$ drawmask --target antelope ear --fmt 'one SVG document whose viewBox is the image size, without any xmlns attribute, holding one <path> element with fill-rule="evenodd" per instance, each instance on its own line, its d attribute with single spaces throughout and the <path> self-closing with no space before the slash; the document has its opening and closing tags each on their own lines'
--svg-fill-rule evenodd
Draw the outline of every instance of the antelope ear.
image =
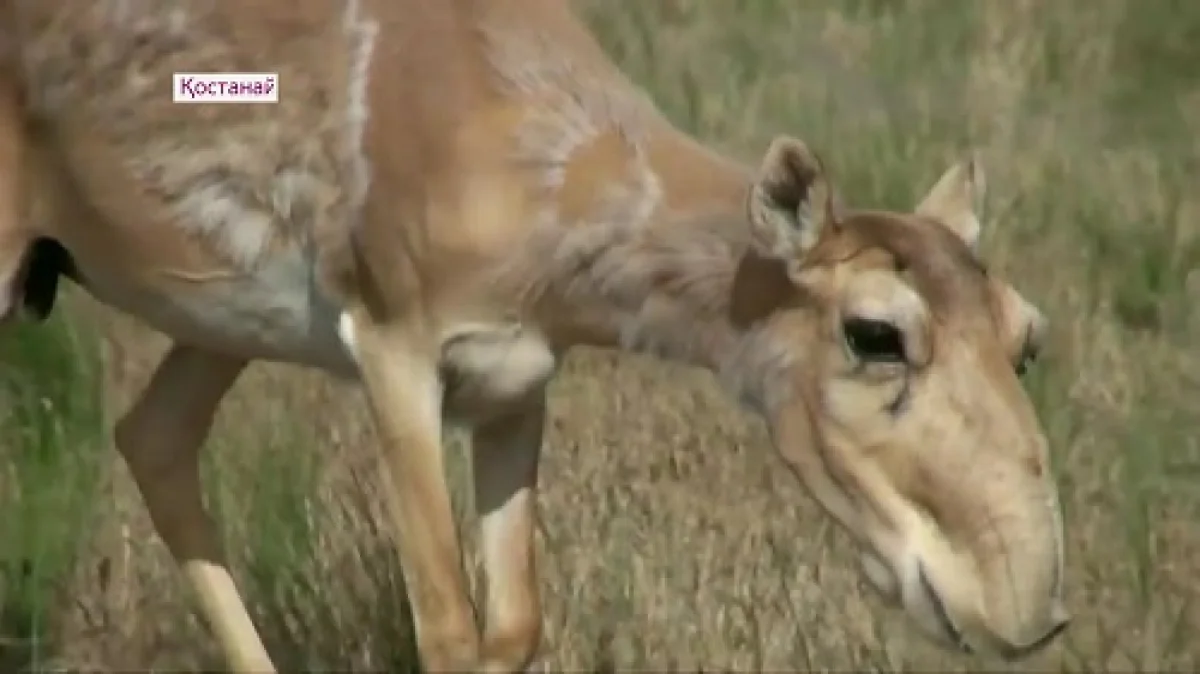
<svg viewBox="0 0 1200 674">
<path fill-rule="evenodd" d="M 976 153 L 972 152 L 969 157 L 951 167 L 945 172 L 915 209 L 915 213 L 938 221 L 955 233 L 973 250 L 977 249 L 981 231 L 979 212 L 985 196 L 985 179 L 982 165 Z"/>
<path fill-rule="evenodd" d="M 820 160 L 801 140 L 780 135 L 772 141 L 760 166 L 758 174 L 750 190 L 747 209 L 755 249 L 761 256 L 790 261 L 798 261 L 815 245 L 826 228 L 837 223 L 834 195 Z"/>
</svg>

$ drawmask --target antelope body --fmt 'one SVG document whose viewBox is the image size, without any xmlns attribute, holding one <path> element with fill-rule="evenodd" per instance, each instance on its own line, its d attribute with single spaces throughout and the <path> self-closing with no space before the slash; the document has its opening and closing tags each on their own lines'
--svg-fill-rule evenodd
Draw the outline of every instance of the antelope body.
<svg viewBox="0 0 1200 674">
<path fill-rule="evenodd" d="M 546 387 L 565 351 L 578 343 L 638 351 L 709 369 L 767 423 L 780 454 L 824 509 L 860 543 L 867 577 L 931 637 L 949 647 L 1021 658 L 1063 629 L 1061 523 L 1043 433 L 1015 372 L 1035 353 L 1046 324 L 1040 313 L 978 261 L 982 171 L 975 159 L 952 166 L 911 213 L 843 209 L 820 160 L 801 140 L 779 135 L 755 167 L 719 154 L 674 127 L 614 66 L 562 1 L 541 0 L 2 0 L 0 18 L 6 51 L 0 118 L 0 315 L 24 304 L 46 311 L 59 275 L 70 276 L 100 301 L 139 318 L 175 340 L 141 397 L 118 423 L 115 436 L 156 526 L 198 595 L 201 609 L 235 672 L 274 671 L 227 568 L 201 501 L 197 457 L 221 398 L 256 358 L 312 366 L 361 383 L 367 393 L 393 487 L 390 504 L 423 662 L 428 669 L 518 671 L 532 663 L 540 640 L 540 601 L 534 566 L 534 517 Z M 446 418 L 470 425 L 486 587 L 481 628 L 476 626 L 463 575 L 442 464 L 441 433 Z M 173 72 L 276 72 L 281 93 L 275 105 L 180 105 L 169 99 Z"/>
</svg>

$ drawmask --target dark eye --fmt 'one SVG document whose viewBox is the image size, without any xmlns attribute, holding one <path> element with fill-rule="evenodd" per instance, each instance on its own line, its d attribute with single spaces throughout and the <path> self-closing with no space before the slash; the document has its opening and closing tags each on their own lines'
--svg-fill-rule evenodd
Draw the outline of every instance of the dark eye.
<svg viewBox="0 0 1200 674">
<path fill-rule="evenodd" d="M 883 320 L 860 318 L 849 318 L 844 321 L 843 326 L 846 341 L 849 347 L 859 359 L 869 362 L 902 363 L 906 361 L 903 334 L 892 324 Z"/>
</svg>

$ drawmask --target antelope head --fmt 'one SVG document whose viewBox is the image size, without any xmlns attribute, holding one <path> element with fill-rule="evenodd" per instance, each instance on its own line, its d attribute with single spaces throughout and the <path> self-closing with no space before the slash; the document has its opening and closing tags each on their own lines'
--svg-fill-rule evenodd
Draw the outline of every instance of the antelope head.
<svg viewBox="0 0 1200 674">
<path fill-rule="evenodd" d="M 1056 488 L 1049 472 L 1047 439 L 1019 377 L 1036 355 L 1047 324 L 1041 313 L 983 265 L 977 253 L 984 182 L 980 163 L 972 158 L 950 168 L 911 213 L 843 209 L 818 158 L 800 141 L 787 137 L 774 140 L 750 189 L 745 212 L 753 242 L 736 273 L 731 308 L 732 320 L 768 343 L 781 364 L 763 385 L 761 401 L 777 449 L 819 504 L 859 543 L 865 576 L 887 601 L 903 609 L 926 635 L 946 647 L 1016 659 L 1038 650 L 1064 629 L 1062 526 Z"/>
</svg>

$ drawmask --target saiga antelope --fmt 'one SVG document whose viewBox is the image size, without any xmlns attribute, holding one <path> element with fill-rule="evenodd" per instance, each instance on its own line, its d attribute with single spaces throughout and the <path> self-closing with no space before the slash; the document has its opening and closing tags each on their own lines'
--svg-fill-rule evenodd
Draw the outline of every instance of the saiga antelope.
<svg viewBox="0 0 1200 674">
<path fill-rule="evenodd" d="M 529 666 L 540 641 L 540 600 L 534 565 L 534 514 L 547 382 L 570 346 L 584 344 L 648 353 L 709 370 L 768 424 L 776 449 L 821 506 L 859 543 L 867 578 L 932 638 L 948 647 L 1018 658 L 1048 642 L 1064 628 L 1062 527 L 1044 434 L 1016 373 L 1036 352 L 1047 323 L 1039 311 L 981 263 L 977 250 L 983 171 L 971 158 L 950 168 L 910 213 L 844 208 L 817 156 L 800 139 L 778 135 L 755 167 L 726 157 L 672 126 L 609 60 L 562 1 L 539 0 L 2 0 L 6 49 L 0 281 L 7 304 L 48 304 L 57 275 L 69 275 L 95 297 L 174 338 L 174 345 L 114 434 L 157 529 L 181 566 L 233 670 L 259 673 L 274 669 L 218 548 L 217 535 L 201 504 L 197 456 L 219 402 L 250 360 L 298 363 L 362 382 L 380 436 L 393 490 L 389 498 L 423 664 L 430 669 L 515 671 Z M 442 462 L 443 419 L 470 425 L 486 587 L 479 629 L 466 589 Z M 281 96 L 277 105 L 181 105 L 170 102 L 171 74 L 177 72 L 278 72 Z"/>
</svg>

